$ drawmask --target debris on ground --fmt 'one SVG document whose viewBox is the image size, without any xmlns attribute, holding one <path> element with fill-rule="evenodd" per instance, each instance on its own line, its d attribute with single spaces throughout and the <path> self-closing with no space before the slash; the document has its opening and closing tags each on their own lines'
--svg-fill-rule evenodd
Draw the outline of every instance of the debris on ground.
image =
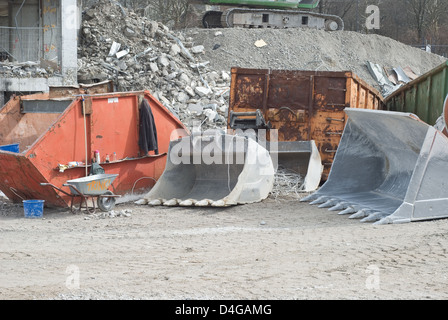
<svg viewBox="0 0 448 320">
<path fill-rule="evenodd" d="M 114 218 L 123 217 L 131 217 L 132 211 L 131 209 L 124 209 L 120 210 L 112 210 L 105 212 L 100 212 L 89 215 L 86 215 L 83 220 L 100 219 Z"/>
<path fill-rule="evenodd" d="M 53 62 L 45 60 L 41 60 L 40 62 L 33 61 L 17 62 L 4 61 L 0 61 L 0 77 L 5 78 L 48 78 L 54 75 L 61 74 L 60 68 Z"/>
<path fill-rule="evenodd" d="M 274 185 L 272 190 L 269 196 L 269 198 L 276 200 L 283 197 L 292 197 L 298 199 L 302 198 L 305 194 L 301 191 L 304 181 L 303 177 L 301 175 L 286 169 L 278 169 L 275 174 Z"/>
</svg>

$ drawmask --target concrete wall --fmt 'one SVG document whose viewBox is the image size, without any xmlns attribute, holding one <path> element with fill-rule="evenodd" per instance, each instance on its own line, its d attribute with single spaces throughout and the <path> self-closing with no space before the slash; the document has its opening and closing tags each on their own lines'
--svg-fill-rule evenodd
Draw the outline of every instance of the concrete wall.
<svg viewBox="0 0 448 320">
<path fill-rule="evenodd" d="M 61 56 L 62 72 L 64 79 L 64 85 L 77 85 L 77 57 L 78 35 L 80 24 L 80 9 L 78 0 L 65 0 L 61 2 L 61 15 L 62 37 Z"/>
<path fill-rule="evenodd" d="M 15 26 L 16 24 L 21 27 L 36 27 L 39 33 L 34 36 L 25 35 L 25 31 L 18 35 L 19 40 L 28 42 L 25 46 L 19 49 L 10 50 L 13 55 L 22 55 L 22 61 L 35 61 L 43 63 L 42 60 L 53 62 L 59 65 L 61 76 L 55 76 L 35 78 L 0 78 L 0 92 L 33 92 L 48 91 L 50 86 L 73 85 L 77 85 L 77 54 L 78 36 L 81 20 L 82 0 L 27 0 L 23 6 L 21 1 L 11 4 L 9 8 L 9 26 Z M 35 49 L 31 50 L 26 49 L 27 45 L 34 46 Z"/>
<path fill-rule="evenodd" d="M 60 1 L 56 0 L 47 0 L 42 3 L 41 9 L 42 11 L 42 31 L 43 43 L 42 54 L 41 58 L 48 61 L 57 62 L 60 60 L 58 54 L 58 49 L 61 48 L 61 39 L 60 41 L 61 33 L 61 24 L 60 5 Z"/>
</svg>

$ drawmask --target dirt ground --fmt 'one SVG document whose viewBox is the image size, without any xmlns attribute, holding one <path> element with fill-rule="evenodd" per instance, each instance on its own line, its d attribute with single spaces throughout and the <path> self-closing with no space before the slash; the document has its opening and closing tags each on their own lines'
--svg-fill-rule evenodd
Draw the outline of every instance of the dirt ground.
<svg viewBox="0 0 448 320">
<path fill-rule="evenodd" d="M 43 300 L 98 300 L 109 299 L 120 300 L 143 299 L 147 300 L 186 299 L 212 300 L 231 299 L 289 300 L 294 299 L 448 299 L 447 219 L 395 225 L 379 225 L 365 224 L 291 198 L 269 198 L 259 203 L 222 209 L 137 206 L 132 202 L 117 204 L 114 210 L 115 216 L 99 212 L 94 214 L 72 214 L 68 210 L 45 208 L 42 220 L 25 218 L 22 206 L 3 202 L 0 217 L 0 299 Z"/>
</svg>

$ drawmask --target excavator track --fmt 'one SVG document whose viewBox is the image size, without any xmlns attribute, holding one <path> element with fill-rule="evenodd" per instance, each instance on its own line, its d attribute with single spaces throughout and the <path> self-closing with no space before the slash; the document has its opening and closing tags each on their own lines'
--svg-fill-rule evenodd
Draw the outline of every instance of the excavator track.
<svg viewBox="0 0 448 320">
<path fill-rule="evenodd" d="M 206 28 L 217 28 L 221 27 L 226 28 L 238 27 L 249 28 L 307 28 L 322 29 L 328 31 L 344 30 L 344 25 L 343 21 L 340 17 L 333 15 L 314 13 L 309 11 L 270 9 L 231 8 L 224 11 L 210 11 L 206 12 L 203 18 L 203 26 Z"/>
</svg>

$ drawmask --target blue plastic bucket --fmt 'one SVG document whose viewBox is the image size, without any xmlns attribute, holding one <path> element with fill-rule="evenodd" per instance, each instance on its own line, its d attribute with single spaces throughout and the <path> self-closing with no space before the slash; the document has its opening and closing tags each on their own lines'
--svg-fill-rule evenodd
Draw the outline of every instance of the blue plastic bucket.
<svg viewBox="0 0 448 320">
<path fill-rule="evenodd" d="M 4 145 L 0 146 L 0 150 L 12 152 L 19 153 L 19 145 L 18 143 L 16 144 Z"/>
<path fill-rule="evenodd" d="M 25 218 L 42 218 L 43 214 L 44 200 L 23 200 L 23 202 Z"/>
</svg>

